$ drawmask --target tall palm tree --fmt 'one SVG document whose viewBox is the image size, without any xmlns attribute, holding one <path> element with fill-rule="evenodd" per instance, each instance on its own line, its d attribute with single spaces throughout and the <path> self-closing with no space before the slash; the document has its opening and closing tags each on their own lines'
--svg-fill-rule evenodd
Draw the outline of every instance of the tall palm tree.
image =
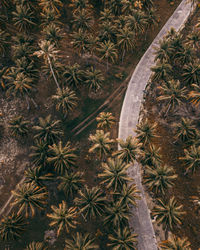
<svg viewBox="0 0 200 250">
<path fill-rule="evenodd" d="M 120 191 L 116 192 L 113 194 L 116 199 L 121 201 L 122 203 L 127 205 L 128 206 L 130 205 L 137 206 L 136 200 L 140 199 L 140 194 L 139 196 L 140 191 L 137 188 L 135 184 L 128 185 L 124 184 L 123 183 L 122 189 Z"/>
<path fill-rule="evenodd" d="M 144 182 L 150 190 L 152 190 L 156 192 L 157 193 L 161 193 L 163 196 L 167 192 L 169 188 L 173 187 L 174 183 L 178 176 L 174 173 L 174 168 L 166 165 L 158 165 L 154 168 L 150 167 L 146 167 L 145 170 Z"/>
<path fill-rule="evenodd" d="M 50 65 L 46 63 L 41 67 L 42 69 L 42 73 L 44 73 L 47 77 L 48 78 L 52 79 L 53 77 L 53 80 L 55 75 L 57 81 L 61 81 L 62 80 L 63 82 L 63 74 L 65 70 L 65 68 L 64 64 L 57 59 L 51 61 L 51 67 L 50 68 Z M 52 70 L 53 68 L 54 76 L 53 75 L 51 69 L 52 66 Z"/>
<path fill-rule="evenodd" d="M 106 214 L 104 220 L 104 224 L 111 227 L 113 231 L 113 227 L 115 229 L 122 228 L 127 225 L 129 218 L 129 210 L 126 205 L 127 204 L 124 204 L 120 201 L 118 201 L 114 203 L 110 203 L 110 205 L 106 207 Z"/>
<path fill-rule="evenodd" d="M 17 190 L 12 191 L 12 195 L 13 194 L 15 199 L 13 203 L 12 202 L 12 206 L 17 206 L 19 207 L 18 214 L 25 212 L 26 219 L 30 213 L 33 217 L 35 214 L 35 208 L 43 209 L 47 203 L 48 192 L 47 192 L 45 187 L 39 187 L 37 186 L 33 183 L 23 183 L 19 185 L 18 184 Z"/>
<path fill-rule="evenodd" d="M 83 173 L 81 172 L 75 172 L 77 173 L 71 172 L 65 172 L 65 174 L 64 175 L 59 177 L 60 183 L 58 186 L 58 189 L 63 191 L 65 194 L 67 198 L 72 197 L 74 197 L 74 193 L 75 195 L 79 189 L 80 190 L 83 186 L 84 180 L 82 176 L 83 176 Z"/>
<path fill-rule="evenodd" d="M 179 205 L 174 196 L 167 202 L 162 201 L 164 200 L 158 199 L 157 200 L 157 205 L 153 208 L 152 213 L 156 220 L 158 224 L 162 224 L 163 228 L 165 230 L 166 236 L 165 234 L 167 240 L 168 237 L 168 231 L 173 229 L 175 225 L 176 226 L 182 224 L 182 215 L 186 214 L 182 210 L 183 205 Z"/>
<path fill-rule="evenodd" d="M 116 232 L 115 230 L 114 233 L 110 235 L 108 235 L 108 240 L 109 238 L 110 243 L 106 244 L 110 247 L 112 247 L 112 249 L 116 249 L 123 250 L 121 249 L 131 250 L 135 250 L 137 249 L 136 244 L 137 246 L 137 234 L 130 233 L 132 232 L 130 230 L 127 226 L 123 228 L 118 228 Z"/>
<path fill-rule="evenodd" d="M 127 176 L 127 169 L 131 166 L 120 159 L 118 158 L 113 159 L 109 158 L 107 162 L 108 163 L 102 163 L 103 172 L 97 175 L 102 180 L 101 183 L 106 185 L 106 188 L 111 188 L 115 191 L 114 192 L 121 190 L 121 189 L 125 183 L 126 184 L 129 181 L 133 180 Z"/>
<path fill-rule="evenodd" d="M 116 47 L 114 43 L 109 40 L 104 42 L 99 43 L 99 48 L 98 46 L 97 51 L 101 54 L 101 58 L 99 59 L 103 60 L 101 59 L 106 59 L 107 65 L 107 71 L 108 69 L 108 65 L 109 59 L 113 64 L 117 59 L 118 55 Z"/>
<path fill-rule="evenodd" d="M 94 249 L 92 250 L 98 249 L 98 245 L 95 245 L 94 242 L 95 239 L 91 237 L 89 233 L 84 234 L 77 232 L 76 234 L 72 235 L 72 240 L 69 239 L 65 240 L 65 250 L 72 250 L 70 249 L 77 250 L 87 250 Z"/>
<path fill-rule="evenodd" d="M 55 13 L 58 13 L 59 15 L 59 7 L 62 7 L 63 5 L 61 0 L 40 0 L 39 5 L 42 8 L 43 12 L 47 12 L 48 9 L 55 11 Z"/>
<path fill-rule="evenodd" d="M 200 66 L 198 62 L 193 62 L 195 63 L 190 63 L 184 66 L 183 68 L 183 72 L 182 76 L 184 80 L 187 85 L 196 84 L 200 84 Z"/>
<path fill-rule="evenodd" d="M 29 127 L 29 121 L 25 120 L 24 119 L 22 116 L 16 116 L 18 117 L 14 117 L 9 123 L 9 127 L 11 131 L 11 133 L 12 135 L 17 137 L 20 136 L 24 136 L 28 134 L 29 130 L 28 125 Z"/>
<path fill-rule="evenodd" d="M 127 26 L 123 27 L 125 28 L 119 30 L 117 33 L 117 44 L 122 52 L 122 63 L 124 58 L 125 57 L 125 53 L 130 51 L 131 53 L 135 47 L 135 33 Z"/>
<path fill-rule="evenodd" d="M 136 138 L 138 139 L 139 143 L 142 143 L 144 147 L 145 146 L 148 144 L 152 143 L 152 140 L 157 137 L 156 132 L 157 123 L 156 122 L 152 124 L 146 119 L 137 125 L 137 129 L 135 130 L 137 134 Z"/>
<path fill-rule="evenodd" d="M 99 155 L 100 160 L 103 156 L 105 156 L 110 153 L 111 147 L 114 142 L 114 140 L 109 138 L 110 134 L 109 132 L 104 133 L 104 131 L 102 130 L 96 130 L 96 134 L 94 135 L 90 135 L 89 138 L 89 142 L 90 140 L 93 144 L 91 148 L 89 149 L 89 153 L 97 152 Z"/>
<path fill-rule="evenodd" d="M 92 65 L 91 68 L 88 70 L 86 70 L 85 75 L 85 82 L 88 86 L 90 91 L 94 90 L 95 94 L 97 91 L 101 86 L 104 81 L 104 78 L 102 73 L 101 70 L 95 69 Z"/>
<path fill-rule="evenodd" d="M 170 80 L 172 81 L 165 82 L 160 86 L 156 87 L 159 89 L 160 93 L 158 97 L 157 98 L 158 101 L 164 101 L 166 104 L 166 109 L 165 116 L 169 111 L 170 110 L 174 110 L 175 106 L 180 105 L 181 105 L 186 98 L 186 89 L 185 87 L 181 87 L 180 82 L 179 80 L 175 81 L 176 80 Z"/>
<path fill-rule="evenodd" d="M 66 87 L 62 89 L 62 90 L 58 88 L 57 91 L 56 95 L 53 95 L 52 98 L 56 104 L 56 109 L 61 111 L 64 114 L 65 118 L 67 114 L 74 109 L 77 105 L 77 99 L 78 99 L 74 91 L 69 89 L 70 88 Z"/>
<path fill-rule="evenodd" d="M 51 119 L 51 115 L 49 115 L 45 118 L 40 117 L 39 119 L 39 123 L 37 126 L 33 126 L 33 130 L 34 128 L 36 135 L 35 133 L 34 139 L 37 139 L 42 140 L 50 144 L 54 143 L 57 140 L 61 138 L 59 137 L 63 135 L 62 129 L 61 131 L 60 126 L 60 120 L 53 120 Z"/>
<path fill-rule="evenodd" d="M 73 28 L 78 29 L 86 30 L 90 30 L 92 25 L 92 20 L 93 22 L 91 15 L 91 14 L 88 10 L 84 9 L 80 10 L 81 9 L 77 9 L 77 11 L 73 13 L 73 19 L 72 24 L 73 22 Z"/>
<path fill-rule="evenodd" d="M 46 41 L 50 41 L 51 43 L 56 45 L 58 48 L 59 43 L 61 40 L 63 36 L 63 33 L 60 27 L 54 23 L 51 23 L 45 27 L 42 32 L 43 32 L 44 36 Z"/>
<path fill-rule="evenodd" d="M 75 201 L 76 206 L 79 208 L 79 212 L 84 216 L 85 220 L 88 218 L 90 219 L 95 218 L 101 216 L 105 213 L 105 209 L 107 202 L 106 203 L 106 198 L 104 194 L 101 190 L 101 189 L 97 187 L 92 187 L 90 190 L 87 186 L 83 189 L 85 190 L 79 190 L 79 197 L 76 198 Z"/>
<path fill-rule="evenodd" d="M 20 32 L 27 32 L 31 27 L 35 25 L 34 18 L 34 14 L 30 8 L 29 6 L 25 5 L 16 5 L 16 9 L 13 13 L 12 11 L 13 17 L 14 25 L 18 28 Z"/>
<path fill-rule="evenodd" d="M 181 238 L 177 237 L 174 235 L 172 235 L 169 239 L 160 243 L 159 245 L 162 250 L 167 250 L 171 249 L 176 250 L 191 250 L 191 245 L 187 238 Z"/>
<path fill-rule="evenodd" d="M 115 122 L 115 117 L 111 114 L 113 113 L 107 112 L 102 112 L 99 114 L 100 115 L 96 117 L 96 121 L 98 122 L 97 127 L 97 128 L 101 128 L 106 130 L 110 129 Z"/>
<path fill-rule="evenodd" d="M 73 47 L 77 50 L 79 55 L 82 56 L 86 51 L 87 53 L 88 47 L 88 35 L 84 30 L 80 29 L 77 30 L 79 31 L 74 31 L 72 34 L 72 43 Z"/>
<path fill-rule="evenodd" d="M 79 64 L 75 63 L 74 65 L 68 65 L 66 68 L 65 73 L 64 71 L 63 75 L 66 81 L 66 83 L 75 88 L 78 88 L 78 86 L 83 80 L 83 70 L 81 70 L 81 66 Z"/>
<path fill-rule="evenodd" d="M 9 42 L 8 43 L 9 34 L 1 29 L 0 30 L 0 55 L 3 56 L 5 55 L 6 49 L 7 46 Z"/>
<path fill-rule="evenodd" d="M 55 171 L 59 174 L 63 175 L 64 172 L 70 169 L 71 166 L 75 166 L 75 163 L 77 156 L 74 154 L 75 148 L 72 148 L 70 142 L 68 141 L 65 146 L 63 146 L 61 141 L 59 141 L 58 144 L 53 144 L 51 147 L 49 144 L 49 151 L 50 155 L 47 159 L 48 163 L 53 164 Z"/>
<path fill-rule="evenodd" d="M 189 99 L 190 99 L 192 104 L 196 106 L 199 106 L 200 102 L 200 89 L 199 85 L 195 84 L 190 85 L 195 89 L 191 91 L 190 91 L 188 95 Z"/>
<path fill-rule="evenodd" d="M 137 36 L 144 33 L 145 29 L 147 25 L 147 20 L 145 15 L 143 11 L 139 10 L 137 10 L 133 9 L 130 15 L 127 16 L 127 25 L 134 33 L 135 31 L 136 36 Z"/>
<path fill-rule="evenodd" d="M 156 65 L 157 66 L 152 67 L 151 70 L 153 73 L 152 80 L 154 81 L 158 81 L 162 80 L 166 81 L 171 76 L 172 72 L 172 66 L 169 64 L 165 62 L 161 63 L 159 60 Z"/>
<path fill-rule="evenodd" d="M 16 240 L 20 238 L 21 234 L 25 229 L 26 224 L 27 224 L 22 216 L 14 213 L 10 214 L 12 215 L 5 216 L 1 219 L 0 224 L 0 236 L 3 241 Z"/>
<path fill-rule="evenodd" d="M 51 71 L 55 82 L 57 86 L 57 88 L 60 88 L 59 84 L 57 80 L 52 66 L 52 62 L 51 61 L 56 59 L 56 56 L 58 52 L 58 50 L 56 50 L 55 45 L 50 42 L 50 41 L 43 40 L 39 42 L 39 44 L 40 50 L 33 53 L 35 54 L 32 55 L 35 55 L 39 57 L 43 57 L 46 62 L 48 62 Z"/>
<path fill-rule="evenodd" d="M 154 144 L 150 144 L 149 147 L 145 148 L 143 151 L 142 153 L 141 151 L 141 156 L 140 160 L 143 166 L 152 166 L 154 167 L 160 164 L 162 161 L 161 159 L 160 148 L 157 148 Z"/>
<path fill-rule="evenodd" d="M 188 149 L 184 149 L 184 156 L 179 158 L 179 159 L 183 160 L 186 166 L 187 166 L 185 174 L 189 172 L 190 170 L 193 173 L 199 168 L 200 164 L 200 146 L 196 147 L 198 146 L 193 145 Z"/>
<path fill-rule="evenodd" d="M 25 250 L 47 250 L 47 247 L 45 246 L 43 242 L 36 242 L 34 241 L 32 242 L 27 246 Z"/>
<path fill-rule="evenodd" d="M 175 129 L 175 139 L 179 139 L 183 142 L 188 142 L 190 140 L 194 139 L 197 135 L 197 131 L 191 120 L 187 118 L 182 117 L 180 122 L 179 123 L 175 123 L 173 126 Z"/>
<path fill-rule="evenodd" d="M 58 207 L 52 205 L 51 208 L 53 211 L 52 213 L 46 215 L 52 220 L 49 225 L 52 226 L 56 226 L 57 228 L 57 236 L 59 236 L 62 230 L 65 228 L 66 232 L 69 233 L 69 230 L 72 228 L 76 228 L 77 222 L 75 219 L 77 218 L 77 211 L 75 207 L 69 207 L 68 209 L 66 202 L 64 201 L 61 202 Z"/>
<path fill-rule="evenodd" d="M 138 154 L 140 153 L 140 149 L 139 149 L 142 145 L 143 144 L 139 143 L 137 139 L 132 137 L 133 136 L 128 136 L 125 141 L 120 139 L 117 139 L 118 142 L 121 149 L 117 151 L 112 154 L 114 157 L 116 156 L 123 160 L 124 161 L 128 164 L 130 162 L 134 163 Z"/>
<path fill-rule="evenodd" d="M 48 152 L 48 143 L 46 141 L 42 140 L 36 140 L 35 143 L 35 145 L 31 146 L 32 153 L 30 155 L 31 159 L 32 157 L 32 161 L 36 166 L 40 166 L 44 167 L 45 166 L 47 162 Z"/>
</svg>

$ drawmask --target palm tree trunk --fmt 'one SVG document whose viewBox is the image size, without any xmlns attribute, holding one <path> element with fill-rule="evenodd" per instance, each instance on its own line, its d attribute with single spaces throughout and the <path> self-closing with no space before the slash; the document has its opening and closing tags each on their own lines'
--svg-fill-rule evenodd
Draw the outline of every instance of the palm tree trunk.
<svg viewBox="0 0 200 250">
<path fill-rule="evenodd" d="M 57 86 L 57 89 L 58 87 L 61 91 L 61 89 L 57 80 L 54 72 L 53 69 L 50 58 L 48 55 L 48 60 L 51 72 L 53 76 L 55 82 Z"/>
<path fill-rule="evenodd" d="M 31 97 L 30 98 L 36 109 L 37 107 L 38 109 L 38 106 L 34 99 Z"/>
<path fill-rule="evenodd" d="M 27 103 L 27 109 L 29 110 L 30 109 L 30 105 L 28 100 L 28 96 L 26 94 L 25 98 Z"/>
</svg>

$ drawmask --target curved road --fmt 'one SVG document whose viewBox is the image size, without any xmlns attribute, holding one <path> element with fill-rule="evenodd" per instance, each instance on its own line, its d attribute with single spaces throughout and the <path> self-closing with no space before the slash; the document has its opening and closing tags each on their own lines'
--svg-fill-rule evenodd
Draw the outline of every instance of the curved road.
<svg viewBox="0 0 200 250">
<path fill-rule="evenodd" d="M 122 108 L 120 117 L 119 128 L 119 138 L 124 140 L 130 135 L 135 136 L 135 132 L 133 130 L 136 126 L 138 122 L 140 109 L 143 98 L 143 92 L 150 77 L 151 73 L 151 67 L 155 65 L 154 60 L 155 57 L 154 52 L 154 48 L 158 46 L 160 41 L 166 34 L 172 26 L 178 31 L 182 28 L 187 20 L 191 10 L 191 4 L 187 0 L 183 0 L 170 18 L 161 30 L 150 46 L 145 53 L 138 64 L 132 76 L 127 89 Z M 128 175 L 134 178 L 136 184 L 138 188 L 141 192 L 142 199 L 137 202 L 138 205 L 137 208 L 131 208 L 131 214 L 134 216 L 131 216 L 129 224 L 134 230 L 138 235 L 138 250 L 154 250 L 158 249 L 154 230 L 152 224 L 144 193 L 143 187 L 141 183 L 141 178 L 140 167 L 138 163 L 133 164 L 135 165 L 129 168 Z"/>
</svg>

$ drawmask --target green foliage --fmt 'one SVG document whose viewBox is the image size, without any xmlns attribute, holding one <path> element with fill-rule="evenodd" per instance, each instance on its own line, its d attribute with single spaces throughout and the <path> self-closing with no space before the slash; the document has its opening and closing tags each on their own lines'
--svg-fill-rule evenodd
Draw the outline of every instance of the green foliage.
<svg viewBox="0 0 200 250">
<path fill-rule="evenodd" d="M 29 130 L 29 124 L 30 122 L 26 120 L 21 116 L 18 116 L 14 118 L 9 122 L 9 129 L 11 130 L 11 134 L 16 137 L 25 136 L 28 134 Z"/>
</svg>

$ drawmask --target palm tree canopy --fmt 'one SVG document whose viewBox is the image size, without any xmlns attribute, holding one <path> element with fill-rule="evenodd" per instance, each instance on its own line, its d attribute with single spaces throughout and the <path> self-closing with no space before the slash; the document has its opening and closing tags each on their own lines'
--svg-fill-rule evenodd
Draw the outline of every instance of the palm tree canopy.
<svg viewBox="0 0 200 250">
<path fill-rule="evenodd" d="M 162 250 L 191 250 L 191 245 L 189 241 L 188 242 L 187 238 L 181 238 L 177 237 L 174 235 L 172 235 L 169 240 L 164 241 L 159 244 Z"/>
<path fill-rule="evenodd" d="M 47 250 L 47 246 L 46 248 L 42 242 L 36 242 L 34 241 L 32 242 L 27 246 L 25 250 Z"/>
<path fill-rule="evenodd" d="M 95 245 L 94 242 L 94 238 L 91 237 L 90 234 L 86 233 L 84 234 L 77 232 L 76 235 L 72 235 L 72 240 L 68 239 L 65 242 L 65 250 L 87 250 L 94 249 L 92 250 L 98 249 L 98 245 Z"/>
<path fill-rule="evenodd" d="M 112 126 L 115 122 L 115 117 L 111 114 L 113 113 L 107 112 L 101 112 L 97 118 L 96 119 L 97 123 L 98 121 L 97 128 L 102 128 L 107 129 L 112 127 Z"/>
<path fill-rule="evenodd" d="M 99 187 L 94 187 L 90 189 L 86 186 L 84 190 L 80 190 L 79 193 L 79 197 L 75 199 L 75 203 L 79 208 L 80 213 L 83 213 L 87 219 L 89 217 L 90 219 L 95 217 L 100 216 L 105 213 L 106 201 L 105 195 L 104 194 Z"/>
<path fill-rule="evenodd" d="M 102 179 L 101 184 L 105 184 L 106 186 L 106 188 L 111 188 L 115 191 L 114 192 L 121 190 L 121 189 L 125 183 L 126 184 L 129 181 L 133 180 L 127 176 L 127 171 L 130 166 L 130 165 L 122 161 L 121 159 L 117 158 L 113 159 L 109 158 L 107 162 L 108 163 L 102 163 L 103 172 L 99 174 L 98 175 L 99 178 Z"/>
</svg>

